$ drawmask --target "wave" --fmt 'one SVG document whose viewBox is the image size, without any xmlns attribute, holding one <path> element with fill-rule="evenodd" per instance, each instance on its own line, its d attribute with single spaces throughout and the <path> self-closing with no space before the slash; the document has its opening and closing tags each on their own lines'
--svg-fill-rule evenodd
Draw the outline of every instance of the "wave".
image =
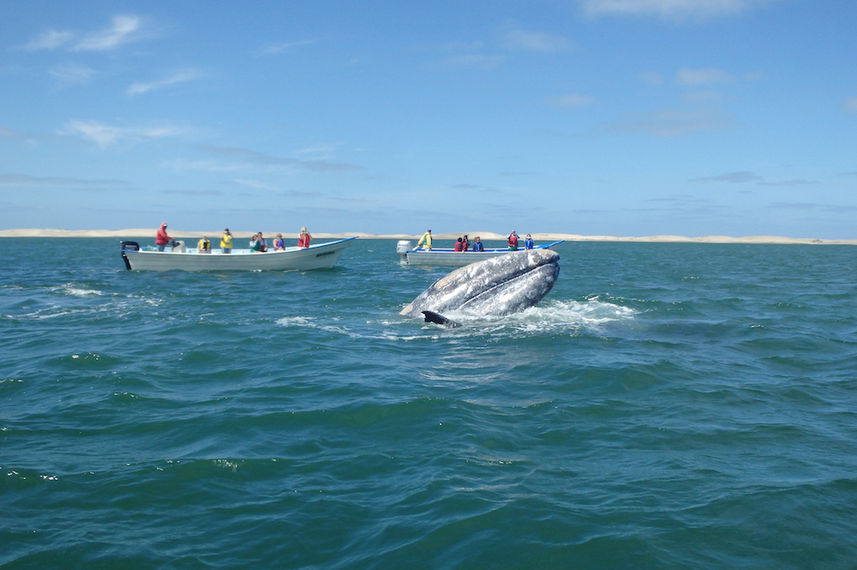
<svg viewBox="0 0 857 570">
<path fill-rule="evenodd" d="M 614 324 L 632 321 L 639 314 L 638 310 L 593 296 L 580 300 L 575 299 L 551 301 L 518 313 L 502 316 L 489 317 L 454 311 L 444 315 L 460 324 L 458 328 L 448 329 L 417 319 L 400 317 L 394 314 L 370 316 L 358 321 L 359 317 L 345 318 L 335 317 L 327 320 L 305 315 L 288 316 L 277 319 L 275 324 L 288 329 L 311 329 L 323 331 L 338 336 L 367 340 L 396 341 L 403 342 L 424 340 L 428 333 L 434 338 L 486 336 L 527 338 L 550 335 L 604 334 L 606 328 Z"/>
</svg>

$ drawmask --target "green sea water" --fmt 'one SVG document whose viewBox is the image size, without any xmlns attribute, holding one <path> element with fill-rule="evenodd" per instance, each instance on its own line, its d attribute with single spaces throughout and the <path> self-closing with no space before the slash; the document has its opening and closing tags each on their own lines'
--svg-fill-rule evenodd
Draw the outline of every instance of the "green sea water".
<svg viewBox="0 0 857 570">
<path fill-rule="evenodd" d="M 401 267 L 392 240 L 355 240 L 331 271 L 204 274 L 125 272 L 116 239 L 3 239 L 0 249 L 0 565 L 11 568 L 702 568 L 854 568 L 857 552 L 857 248 L 846 246 L 598 243 L 567 243 L 559 246 L 561 272 L 553 291 L 534 308 L 508 317 L 467 320 L 450 330 L 397 315 L 400 308 L 452 268 Z"/>
</svg>

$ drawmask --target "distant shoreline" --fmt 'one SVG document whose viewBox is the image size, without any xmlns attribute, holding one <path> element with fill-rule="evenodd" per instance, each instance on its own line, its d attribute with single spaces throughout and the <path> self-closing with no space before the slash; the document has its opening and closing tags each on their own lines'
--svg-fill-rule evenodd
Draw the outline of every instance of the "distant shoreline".
<svg viewBox="0 0 857 570">
<path fill-rule="evenodd" d="M 563 240 L 571 242 L 707 243 L 734 244 L 804 244 L 827 245 L 857 245 L 857 239 L 839 239 L 795 238 L 779 236 L 748 236 L 738 237 L 715 235 L 692 237 L 673 235 L 627 236 L 586 235 L 551 233 L 533 233 L 532 237 L 538 242 Z M 0 238 L 6 237 L 17 238 L 29 237 L 42 238 L 81 238 L 154 239 L 156 229 L 148 228 L 138 228 L 115 230 L 77 230 L 21 228 L 0 230 Z M 335 239 L 355 236 L 366 239 L 390 239 L 417 240 L 421 234 L 412 235 L 404 234 L 329 233 L 317 232 L 312 235 L 318 239 Z M 198 239 L 204 235 L 213 238 L 219 237 L 223 231 L 197 231 L 169 230 L 170 236 L 179 239 Z M 505 240 L 506 236 L 497 233 L 469 231 L 468 235 L 472 238 L 478 234 L 484 241 Z M 434 239 L 445 240 L 454 240 L 464 233 L 442 233 L 434 234 Z M 255 231 L 232 231 L 235 238 L 249 238 Z M 283 233 L 286 239 L 297 239 L 297 233 Z M 277 232 L 262 232 L 268 237 L 275 236 Z"/>
</svg>

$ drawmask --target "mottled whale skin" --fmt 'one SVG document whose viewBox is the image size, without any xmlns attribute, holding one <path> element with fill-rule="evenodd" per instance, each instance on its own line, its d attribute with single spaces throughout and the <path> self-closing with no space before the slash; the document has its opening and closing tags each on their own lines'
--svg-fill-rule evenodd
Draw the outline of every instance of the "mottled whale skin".
<svg viewBox="0 0 857 570">
<path fill-rule="evenodd" d="M 481 316 L 500 316 L 521 311 L 538 303 L 553 287 L 559 272 L 559 254 L 553 250 L 542 249 L 516 252 L 482 261 L 456 269 L 434 283 L 400 311 L 400 315 L 417 317 L 424 313 L 427 321 L 438 322 L 437 317 L 446 312 L 463 312 Z"/>
</svg>

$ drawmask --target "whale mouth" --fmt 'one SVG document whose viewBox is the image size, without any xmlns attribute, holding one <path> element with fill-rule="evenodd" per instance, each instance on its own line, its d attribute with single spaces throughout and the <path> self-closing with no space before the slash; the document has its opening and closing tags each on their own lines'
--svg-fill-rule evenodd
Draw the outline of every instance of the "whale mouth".
<svg viewBox="0 0 857 570">
<path fill-rule="evenodd" d="M 550 291 L 559 273 L 559 254 L 551 250 L 528 250 L 520 253 L 513 253 L 464 266 L 439 279 L 402 309 L 401 314 L 407 316 L 421 316 L 426 310 L 432 314 L 433 323 L 446 319 L 442 312 L 460 312 L 481 316 L 500 316 L 520 311 L 534 305 Z"/>
</svg>

